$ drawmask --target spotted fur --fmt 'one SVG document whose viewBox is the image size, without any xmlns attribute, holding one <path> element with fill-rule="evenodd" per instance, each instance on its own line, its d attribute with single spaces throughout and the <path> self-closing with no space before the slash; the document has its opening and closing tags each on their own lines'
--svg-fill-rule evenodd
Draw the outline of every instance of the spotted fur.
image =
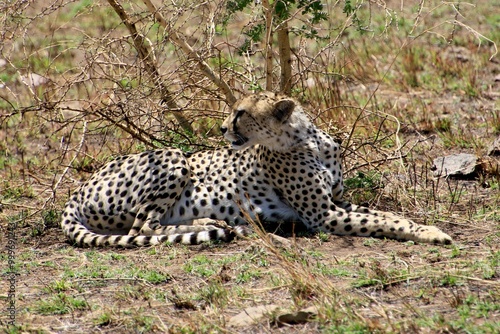
<svg viewBox="0 0 500 334">
<path fill-rule="evenodd" d="M 220 129 L 232 147 L 187 154 L 177 149 L 158 150 L 119 157 L 106 165 L 73 193 L 64 210 L 61 225 L 66 236 L 78 246 L 120 246 L 124 247 L 153 245 L 165 242 L 191 244 L 212 240 L 230 241 L 236 236 L 247 235 L 249 231 L 245 226 L 245 216 L 270 221 L 299 221 L 312 231 L 321 231 L 339 235 L 383 237 L 421 242 L 449 244 L 452 239 L 436 227 L 420 225 L 391 213 L 372 210 L 342 201 L 343 188 L 340 147 L 330 136 L 312 124 L 297 101 L 274 93 L 265 92 L 245 97 L 237 102 Z M 225 221 L 235 228 L 223 228 L 212 225 L 194 225 L 201 218 Z"/>
</svg>

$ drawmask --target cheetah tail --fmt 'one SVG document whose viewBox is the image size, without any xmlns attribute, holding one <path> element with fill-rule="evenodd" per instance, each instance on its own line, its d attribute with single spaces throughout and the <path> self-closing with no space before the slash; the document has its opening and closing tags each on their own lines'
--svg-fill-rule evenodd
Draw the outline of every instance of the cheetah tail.
<svg viewBox="0 0 500 334">
<path fill-rule="evenodd" d="M 101 247 L 105 246 L 130 248 L 133 247 L 143 247 L 157 245 L 162 243 L 194 245 L 210 241 L 220 241 L 229 242 L 237 236 L 243 236 L 247 235 L 246 231 L 238 228 L 232 229 L 226 229 L 220 228 L 204 231 L 163 235 L 154 235 L 150 236 L 140 235 L 133 236 L 129 235 L 105 235 L 96 233 L 87 229 L 84 225 L 74 221 L 64 221 L 61 223 L 64 233 L 68 239 L 76 245 L 82 247 Z"/>
</svg>

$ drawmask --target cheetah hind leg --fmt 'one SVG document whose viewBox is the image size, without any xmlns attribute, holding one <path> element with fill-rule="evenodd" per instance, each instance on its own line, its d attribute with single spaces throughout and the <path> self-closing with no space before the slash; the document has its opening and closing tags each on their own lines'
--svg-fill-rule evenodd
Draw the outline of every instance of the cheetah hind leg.
<svg viewBox="0 0 500 334">
<path fill-rule="evenodd" d="M 133 224 L 128 233 L 129 236 L 135 236 L 142 235 L 146 236 L 161 235 L 168 235 L 190 233 L 205 231 L 215 229 L 215 227 L 207 226 L 209 225 L 191 226 L 193 222 L 186 222 L 180 225 L 161 225 L 162 215 L 151 207 L 153 206 L 143 205 L 140 206 L 135 214 L 135 219 Z"/>
<path fill-rule="evenodd" d="M 232 228 L 224 221 L 216 220 L 208 218 L 203 218 L 199 219 L 196 219 L 192 221 L 186 222 L 182 225 L 162 225 L 157 221 L 152 222 L 150 221 L 146 221 L 137 235 L 144 235 L 148 236 L 155 235 L 168 235 L 179 234 L 196 233 L 206 231 L 210 231 L 218 229 L 223 230 L 232 230 L 239 236 L 246 236 L 252 233 L 248 227 L 244 226 L 240 228 Z"/>
<path fill-rule="evenodd" d="M 209 231 L 217 229 L 224 229 L 229 230 L 231 229 L 225 221 L 206 218 L 195 219 L 190 221 L 185 221 L 178 225 L 161 225 L 158 215 L 152 212 L 150 212 L 147 219 L 144 221 L 137 219 L 127 235 L 133 236 L 140 235 L 150 236 L 155 235 L 169 235 L 178 234 L 195 233 L 205 231 Z"/>
<path fill-rule="evenodd" d="M 336 206 L 346 211 L 353 224 L 360 225 L 360 231 L 357 235 L 364 236 L 388 237 L 400 240 L 409 240 L 426 243 L 451 244 L 452 238 L 435 226 L 421 225 L 392 213 L 369 209 L 363 206 L 359 206 L 345 201 L 335 201 Z"/>
<path fill-rule="evenodd" d="M 154 235 L 168 235 L 179 234 L 196 233 L 204 231 L 208 231 L 217 229 L 217 227 L 212 225 L 199 225 L 195 226 L 187 225 L 172 225 L 168 226 L 160 225 L 159 222 L 153 222 L 155 223 L 146 224 L 142 227 L 138 234 L 141 235 L 151 236 Z"/>
<path fill-rule="evenodd" d="M 186 222 L 186 225 L 160 225 L 160 216 L 154 212 L 150 212 L 144 221 L 136 218 L 133 226 L 129 232 L 129 235 L 134 236 L 140 235 L 145 236 L 152 236 L 157 235 L 168 236 L 164 241 L 172 243 L 190 244 L 192 245 L 210 241 L 214 241 L 218 240 L 227 242 L 232 240 L 235 236 L 240 237 L 245 237 L 251 234 L 251 230 L 245 226 L 238 226 L 231 228 L 226 225 L 220 226 L 209 224 L 210 220 L 206 219 L 198 219 L 191 222 Z"/>
</svg>

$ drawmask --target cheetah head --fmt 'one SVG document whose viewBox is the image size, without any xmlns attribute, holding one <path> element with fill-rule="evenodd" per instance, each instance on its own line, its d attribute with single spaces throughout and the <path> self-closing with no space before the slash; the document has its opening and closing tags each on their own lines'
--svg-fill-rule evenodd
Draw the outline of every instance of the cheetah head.
<svg viewBox="0 0 500 334">
<path fill-rule="evenodd" d="M 282 150 L 291 146 L 293 128 L 296 122 L 291 116 L 299 113 L 305 117 L 302 112 L 302 108 L 291 98 L 281 95 L 269 92 L 261 92 L 261 93 L 250 95 L 241 99 L 235 103 L 229 116 L 226 118 L 221 127 L 221 131 L 224 135 L 225 139 L 230 143 L 234 149 L 242 149 L 259 144 L 267 147 L 271 149 Z"/>
</svg>

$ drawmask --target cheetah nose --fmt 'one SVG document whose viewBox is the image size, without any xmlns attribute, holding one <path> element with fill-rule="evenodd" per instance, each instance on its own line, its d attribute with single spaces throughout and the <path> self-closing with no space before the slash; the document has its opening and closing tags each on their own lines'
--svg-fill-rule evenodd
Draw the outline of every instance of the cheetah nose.
<svg viewBox="0 0 500 334">
<path fill-rule="evenodd" d="M 221 129 L 222 134 L 225 134 L 227 132 L 228 128 L 224 126 L 221 126 L 220 131 Z"/>
</svg>

